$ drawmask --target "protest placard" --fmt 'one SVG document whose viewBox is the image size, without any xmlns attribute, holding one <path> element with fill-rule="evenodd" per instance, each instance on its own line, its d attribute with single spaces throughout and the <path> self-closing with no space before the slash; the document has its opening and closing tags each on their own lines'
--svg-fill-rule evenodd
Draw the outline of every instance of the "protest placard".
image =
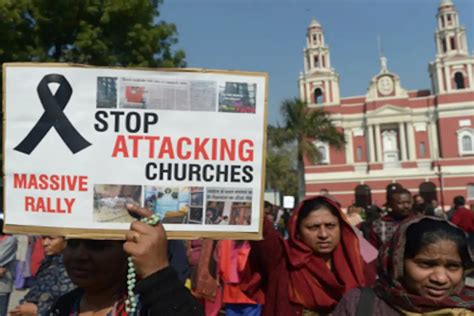
<svg viewBox="0 0 474 316">
<path fill-rule="evenodd" d="M 127 203 L 145 206 L 160 215 L 169 236 L 173 238 L 196 238 L 257 239 L 261 238 L 266 129 L 267 74 L 262 73 L 197 69 L 140 69 L 92 67 L 80 65 L 25 63 L 3 64 L 4 156 L 4 193 L 5 231 L 15 233 L 50 234 L 89 238 L 122 238 L 133 219 L 126 210 Z"/>
</svg>

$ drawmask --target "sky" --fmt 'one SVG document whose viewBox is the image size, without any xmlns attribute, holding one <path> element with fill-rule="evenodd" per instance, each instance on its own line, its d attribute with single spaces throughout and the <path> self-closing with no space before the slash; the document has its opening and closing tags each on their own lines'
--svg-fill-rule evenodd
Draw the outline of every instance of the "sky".
<svg viewBox="0 0 474 316">
<path fill-rule="evenodd" d="M 384 53 L 388 60 L 388 69 L 400 76 L 402 87 L 408 90 L 430 89 L 431 85 L 427 65 L 434 60 L 436 52 L 434 38 L 437 10 L 440 0 L 165 0 L 160 9 L 160 20 L 176 24 L 179 43 L 175 47 L 186 52 L 187 67 L 200 68 L 268 72 L 269 78 L 268 121 L 272 124 L 281 123 L 280 106 L 283 100 L 299 97 L 297 79 L 303 68 L 303 50 L 305 46 L 307 28 L 314 17 L 322 24 L 326 42 L 330 48 L 332 66 L 340 76 L 341 97 L 365 95 L 371 79 L 380 69 L 378 37 Z M 459 14 L 461 25 L 466 28 L 469 51 L 474 53 L 474 0 L 453 0 Z"/>
</svg>

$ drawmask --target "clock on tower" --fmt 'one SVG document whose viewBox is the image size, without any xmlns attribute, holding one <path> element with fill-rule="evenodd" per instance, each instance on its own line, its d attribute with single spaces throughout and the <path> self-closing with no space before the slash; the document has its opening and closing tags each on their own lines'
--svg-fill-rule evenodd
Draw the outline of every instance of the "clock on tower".
<svg viewBox="0 0 474 316">
<path fill-rule="evenodd" d="M 394 83 L 392 77 L 388 76 L 381 76 L 377 81 L 377 87 L 380 94 L 385 96 L 388 95 L 392 94 L 394 90 Z"/>
</svg>

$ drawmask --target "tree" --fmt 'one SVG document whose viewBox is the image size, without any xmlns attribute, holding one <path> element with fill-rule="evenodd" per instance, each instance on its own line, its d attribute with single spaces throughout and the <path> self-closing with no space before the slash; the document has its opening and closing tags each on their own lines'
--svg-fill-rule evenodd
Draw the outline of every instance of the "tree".
<svg viewBox="0 0 474 316">
<path fill-rule="evenodd" d="M 295 160 L 291 148 L 278 148 L 274 145 L 272 140 L 274 128 L 273 126 L 269 126 L 268 131 L 269 136 L 268 139 L 266 162 L 266 188 L 271 189 L 275 192 L 279 192 L 281 196 L 288 195 L 297 196 L 297 176 Z"/>
<path fill-rule="evenodd" d="M 0 2 L 0 62 L 17 61 L 61 62 L 82 63 L 105 66 L 175 67 L 184 66 L 184 52 L 180 50 L 173 52 L 172 46 L 177 43 L 177 34 L 175 25 L 161 21 L 155 22 L 159 15 L 158 8 L 162 1 L 142 0 L 88 0 L 84 1 L 70 0 L 5 0 Z"/>
<path fill-rule="evenodd" d="M 285 100 L 282 104 L 280 109 L 283 119 L 283 126 L 278 126 L 272 129 L 272 137 L 277 145 L 281 146 L 285 144 L 293 143 L 295 147 L 297 163 L 298 189 L 298 196 L 300 201 L 305 195 L 304 164 L 306 158 L 308 162 L 315 163 L 321 160 L 321 154 L 315 145 L 315 141 L 319 140 L 341 150 L 345 142 L 343 133 L 339 132 L 333 123 L 328 112 L 321 109 L 311 109 L 307 107 L 306 103 L 296 98 Z"/>
<path fill-rule="evenodd" d="M 102 66 L 175 67 L 185 67 L 185 53 L 181 50 L 174 51 L 172 47 L 177 43 L 177 32 L 174 24 L 158 21 L 160 0 L 0 0 L 0 64 L 7 62 L 60 62 L 81 63 Z M 2 89 L 2 71 L 0 67 L 0 96 Z"/>
<path fill-rule="evenodd" d="M 30 55 L 28 52 L 33 45 L 30 30 L 31 22 L 22 16 L 27 4 L 27 0 L 10 1 L 4 0 L 6 1 L 0 1 L 0 64 L 9 61 L 30 61 Z"/>
</svg>

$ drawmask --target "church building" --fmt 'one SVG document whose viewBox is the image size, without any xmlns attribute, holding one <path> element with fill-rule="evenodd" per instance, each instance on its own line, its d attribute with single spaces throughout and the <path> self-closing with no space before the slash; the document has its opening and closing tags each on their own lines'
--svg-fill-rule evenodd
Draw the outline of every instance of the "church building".
<svg viewBox="0 0 474 316">
<path fill-rule="evenodd" d="M 346 207 L 354 203 L 363 206 L 370 204 L 384 205 L 386 197 L 386 187 L 397 183 L 408 189 L 414 194 L 420 194 L 428 201 L 435 200 L 448 207 L 455 196 L 462 195 L 473 208 L 474 200 L 474 56 L 469 54 L 466 32 L 459 20 L 458 13 L 452 0 L 442 0 L 438 8 L 435 33 L 436 49 L 433 61 L 427 66 L 432 85 L 431 90 L 408 90 L 402 86 L 402 78 L 390 71 L 385 57 L 381 56 L 379 73 L 370 79 L 366 95 L 340 98 L 339 74 L 331 65 L 330 50 L 326 43 L 322 26 L 314 19 L 308 27 L 304 55 L 304 72 L 300 74 L 298 82 L 301 99 L 307 103 L 309 108 L 322 108 L 330 113 L 335 124 L 345 136 L 346 144 L 344 150 L 337 150 L 322 142 L 315 143 L 322 155 L 322 160 L 316 164 L 305 163 L 306 195 L 318 194 L 321 189 L 326 189 Z"/>
</svg>

